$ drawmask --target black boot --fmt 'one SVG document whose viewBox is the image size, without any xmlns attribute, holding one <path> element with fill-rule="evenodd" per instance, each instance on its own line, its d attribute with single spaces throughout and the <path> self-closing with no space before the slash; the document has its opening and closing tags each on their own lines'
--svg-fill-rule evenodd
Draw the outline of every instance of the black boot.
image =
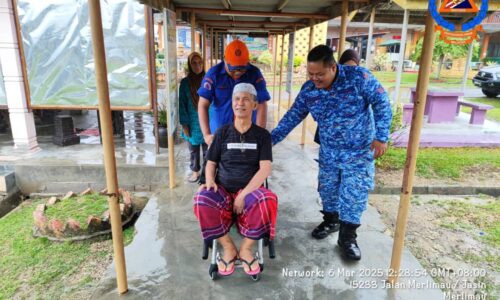
<svg viewBox="0 0 500 300">
<path fill-rule="evenodd" d="M 338 212 L 334 212 L 332 213 L 323 211 L 319 211 L 324 215 L 323 218 L 324 221 L 312 231 L 312 236 L 317 239 L 322 239 L 326 237 L 330 234 L 339 230 L 339 216 Z"/>
<path fill-rule="evenodd" d="M 340 221 L 340 229 L 339 233 L 338 244 L 341 250 L 344 257 L 349 260 L 361 260 L 361 252 L 357 244 L 356 237 L 357 237 L 356 230 L 361 224 L 352 224 Z"/>
</svg>

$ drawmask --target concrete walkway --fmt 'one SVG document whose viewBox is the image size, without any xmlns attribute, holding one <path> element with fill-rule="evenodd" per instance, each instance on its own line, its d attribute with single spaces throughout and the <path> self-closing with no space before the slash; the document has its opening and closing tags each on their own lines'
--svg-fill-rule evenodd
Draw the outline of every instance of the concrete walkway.
<svg viewBox="0 0 500 300">
<path fill-rule="evenodd" d="M 341 260 L 336 244 L 337 234 L 320 241 L 314 240 L 309 233 L 322 220 L 318 211 L 322 208 L 317 203 L 316 181 L 317 165 L 312 159 L 317 155 L 309 148 L 303 149 L 295 143 L 285 141 L 274 148 L 273 174 L 269 181 L 270 188 L 279 196 L 279 208 L 276 244 L 277 258 L 270 261 L 265 250 L 265 269 L 259 282 L 254 282 L 238 268 L 232 276 L 212 281 L 208 274 L 209 261 L 201 260 L 202 243 L 198 224 L 192 212 L 192 196 L 197 186 L 183 183 L 173 190 L 161 190 L 148 204 L 136 224 L 137 233 L 132 243 L 125 249 L 127 264 L 129 292 L 120 298 L 116 291 L 116 280 L 112 264 L 92 298 L 103 299 L 426 299 L 444 299 L 441 290 L 431 287 L 435 284 L 431 277 L 421 275 L 423 268 L 411 253 L 405 250 L 401 269 L 413 273 L 406 277 L 401 277 L 400 282 L 406 284 L 411 283 L 428 285 L 423 287 L 390 289 L 382 287 L 387 276 L 371 276 L 367 273 L 385 273 L 389 266 L 392 247 L 392 238 L 384 233 L 385 227 L 373 206 L 364 214 L 358 240 L 364 258 L 358 263 L 346 263 Z"/>
</svg>

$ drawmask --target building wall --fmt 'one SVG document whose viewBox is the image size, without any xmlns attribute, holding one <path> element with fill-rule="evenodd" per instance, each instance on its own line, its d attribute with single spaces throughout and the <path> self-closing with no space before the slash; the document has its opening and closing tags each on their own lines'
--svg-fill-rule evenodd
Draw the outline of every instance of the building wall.
<svg viewBox="0 0 500 300">
<path fill-rule="evenodd" d="M 297 31 L 295 35 L 294 56 L 296 57 L 300 57 L 306 60 L 309 49 L 309 39 L 310 31 L 309 27 L 302 29 Z M 327 30 L 328 22 L 324 22 L 314 26 L 314 33 L 313 46 L 327 43 L 326 42 Z M 288 53 L 289 37 L 288 33 L 285 37 L 284 43 L 285 47 L 284 52 L 284 56 L 287 57 Z M 278 60 L 281 53 L 281 36 L 278 39 Z"/>
</svg>

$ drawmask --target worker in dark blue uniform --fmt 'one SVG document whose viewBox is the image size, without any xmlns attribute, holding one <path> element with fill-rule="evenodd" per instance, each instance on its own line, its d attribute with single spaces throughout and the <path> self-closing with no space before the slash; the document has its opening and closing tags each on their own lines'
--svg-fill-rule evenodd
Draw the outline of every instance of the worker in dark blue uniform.
<svg viewBox="0 0 500 300">
<path fill-rule="evenodd" d="M 258 103 L 257 112 L 253 114 L 252 122 L 265 129 L 267 120 L 267 101 L 271 99 L 266 87 L 266 83 L 262 74 L 258 68 L 249 63 L 249 52 L 245 44 L 239 40 L 235 40 L 226 47 L 224 55 L 224 61 L 212 67 L 205 76 L 198 91 L 199 98 L 198 111 L 201 129 L 206 143 L 210 145 L 213 139 L 213 133 L 220 127 L 224 125 L 233 123 L 234 118 L 231 103 L 232 94 L 234 86 L 239 83 L 249 83 L 253 85 L 257 92 L 257 99 Z M 208 112 L 210 107 L 210 117 Z"/>
<path fill-rule="evenodd" d="M 319 154 L 319 191 L 323 204 L 323 222 L 312 231 L 312 236 L 320 240 L 333 232 L 339 231 L 338 243 L 345 258 L 352 260 L 360 260 L 361 254 L 356 239 L 362 213 L 366 210 L 369 190 L 374 188 L 374 159 L 383 155 L 387 149 L 392 113 L 387 94 L 381 85 L 366 68 L 354 66 L 343 66 L 335 63 L 333 52 L 328 46 L 320 45 L 311 50 L 307 58 L 307 69 L 310 80 L 305 83 L 292 106 L 272 132 L 273 145 L 280 142 L 310 113 L 318 125 L 321 143 Z"/>
</svg>

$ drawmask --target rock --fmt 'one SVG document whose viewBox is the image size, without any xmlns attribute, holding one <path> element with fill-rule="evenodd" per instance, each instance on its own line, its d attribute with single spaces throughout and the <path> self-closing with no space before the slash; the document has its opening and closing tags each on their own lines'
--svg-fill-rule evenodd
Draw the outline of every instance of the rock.
<svg viewBox="0 0 500 300">
<path fill-rule="evenodd" d="M 39 211 L 43 213 L 46 209 L 46 205 L 44 204 L 38 204 L 36 208 L 36 211 Z"/>
<path fill-rule="evenodd" d="M 44 215 L 42 211 L 35 210 L 33 213 L 33 215 L 35 227 L 37 227 L 39 231 L 45 234 L 46 233 L 47 225 L 47 219 Z"/>
<path fill-rule="evenodd" d="M 68 228 L 75 232 L 79 231 L 81 228 L 80 223 L 77 221 L 73 219 L 69 219 L 67 222 L 67 228 Z"/>
<path fill-rule="evenodd" d="M 91 232 L 95 232 L 103 230 L 101 228 L 101 226 L 102 221 L 100 218 L 93 216 L 89 216 L 87 220 L 88 227 L 88 231 Z"/>
<path fill-rule="evenodd" d="M 71 191 L 69 191 L 63 198 L 62 200 L 65 200 L 73 197 L 77 195 L 73 192 Z"/>
<path fill-rule="evenodd" d="M 94 193 L 93 192 L 92 188 L 87 188 L 87 189 L 80 193 L 79 195 L 82 196 L 90 194 Z"/>
<path fill-rule="evenodd" d="M 61 237 L 63 235 L 64 227 L 65 224 L 61 221 L 57 219 L 50 220 L 49 227 L 57 237 Z"/>
<path fill-rule="evenodd" d="M 132 198 L 130 192 L 126 191 L 125 190 L 122 194 L 124 204 L 127 206 L 132 206 Z"/>
<path fill-rule="evenodd" d="M 53 205 L 58 202 L 61 201 L 56 197 L 55 196 L 51 197 L 47 202 L 47 205 Z"/>
<path fill-rule="evenodd" d="M 108 221 L 110 218 L 110 213 L 109 209 L 105 211 L 102 216 L 102 220 L 104 221 Z"/>
</svg>

